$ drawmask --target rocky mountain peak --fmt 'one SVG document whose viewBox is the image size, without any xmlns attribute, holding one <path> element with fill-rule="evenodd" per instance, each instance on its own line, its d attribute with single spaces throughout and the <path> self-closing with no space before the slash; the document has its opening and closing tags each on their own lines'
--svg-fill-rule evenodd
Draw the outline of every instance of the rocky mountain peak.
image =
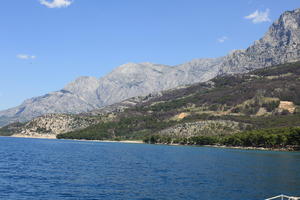
<svg viewBox="0 0 300 200">
<path fill-rule="evenodd" d="M 296 45 L 300 43 L 300 9 L 297 9 L 293 11 L 287 11 L 282 14 L 277 21 L 274 22 L 269 29 L 269 30 L 266 34 L 260 41 L 262 42 L 266 42 L 271 45 L 275 46 L 276 45 Z"/>
<path fill-rule="evenodd" d="M 219 74 L 227 74 L 242 73 L 250 71 L 259 68 L 291 62 L 297 62 L 300 58 L 300 9 L 296 9 L 296 10 L 284 12 L 279 18 L 279 19 L 272 24 L 267 32 L 264 37 L 263 37 L 245 50 L 238 50 L 233 52 L 226 56 L 223 63 L 219 67 Z"/>
</svg>

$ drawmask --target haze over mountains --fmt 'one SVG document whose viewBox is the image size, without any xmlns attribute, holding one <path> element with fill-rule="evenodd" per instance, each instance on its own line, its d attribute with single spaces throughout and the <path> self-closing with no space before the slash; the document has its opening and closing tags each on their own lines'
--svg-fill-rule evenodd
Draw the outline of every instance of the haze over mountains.
<svg viewBox="0 0 300 200">
<path fill-rule="evenodd" d="M 264 37 L 245 50 L 238 50 L 231 53 L 224 57 L 211 59 L 198 59 L 176 66 L 171 66 L 149 63 L 130 63 L 120 66 L 107 75 L 99 79 L 94 77 L 80 77 L 73 82 L 65 86 L 62 90 L 46 94 L 46 95 L 29 99 L 25 101 L 19 106 L 6 110 L 0 112 L 0 127 L 15 121 L 26 121 L 48 113 L 79 113 L 92 110 L 124 100 L 131 97 L 145 95 L 151 93 L 173 88 L 183 85 L 206 81 L 219 75 L 226 74 L 244 73 L 259 68 L 296 61 L 300 61 L 300 8 L 293 11 L 288 11 L 282 14 L 278 20 L 273 23 Z"/>
</svg>

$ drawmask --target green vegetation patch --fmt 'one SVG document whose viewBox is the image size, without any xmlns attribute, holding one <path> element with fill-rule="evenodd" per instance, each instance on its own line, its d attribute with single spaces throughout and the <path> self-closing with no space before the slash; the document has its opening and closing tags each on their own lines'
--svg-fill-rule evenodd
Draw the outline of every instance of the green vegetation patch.
<svg viewBox="0 0 300 200">
<path fill-rule="evenodd" d="M 224 145 L 228 146 L 251 147 L 276 148 L 282 148 L 291 147 L 300 148 L 300 127 L 287 127 L 285 128 L 281 128 L 265 129 L 249 131 L 238 133 L 228 136 L 196 136 L 188 138 L 172 138 L 159 135 L 154 135 L 144 138 L 144 142 L 147 143 L 155 144 L 159 143 L 164 144 L 177 144 L 200 145 Z"/>
<path fill-rule="evenodd" d="M 16 133 L 19 132 L 24 124 L 23 123 L 15 122 L 17 123 L 13 123 L 7 126 L 5 126 L 1 128 L 0 129 L 0 136 L 11 136 Z"/>
</svg>

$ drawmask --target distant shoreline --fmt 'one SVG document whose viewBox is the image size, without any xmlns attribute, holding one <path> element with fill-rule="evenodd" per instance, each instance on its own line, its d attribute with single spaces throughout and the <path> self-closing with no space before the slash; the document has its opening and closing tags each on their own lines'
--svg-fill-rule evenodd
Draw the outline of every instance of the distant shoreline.
<svg viewBox="0 0 300 200">
<path fill-rule="evenodd" d="M 145 143 L 141 140 L 119 140 L 121 141 L 113 140 L 93 140 L 77 139 L 62 139 L 64 140 L 68 140 L 83 141 L 89 141 L 96 142 L 111 143 L 124 143 L 139 144 L 147 144 Z M 61 140 L 60 138 L 59 140 Z"/>
<path fill-rule="evenodd" d="M 44 136 L 31 136 L 23 135 L 15 134 L 17 135 L 8 136 L 4 136 L 2 137 L 7 137 L 22 138 L 27 138 L 42 139 L 57 139 L 56 136 L 51 135 L 47 136 L 43 135 Z"/>
<path fill-rule="evenodd" d="M 300 151 L 300 146 L 299 149 L 285 148 L 274 148 L 254 147 L 249 147 L 235 146 L 215 145 L 194 145 L 178 144 L 174 143 L 170 144 L 161 143 L 157 143 L 152 145 L 158 145 L 177 146 L 185 146 L 204 147 L 220 148 L 233 149 L 252 150 L 271 151 L 276 151 L 291 152 Z M 113 143 L 119 143 L 138 144 L 149 144 L 151 143 L 146 143 L 141 140 L 119 140 L 121 141 L 115 140 L 95 140 L 77 139 L 65 139 L 63 140 L 80 141 L 89 141 L 94 142 Z M 12 136 L 0 136 L 0 137 L 4 137 L 23 138 L 44 139 L 55 139 L 60 140 L 62 139 L 57 139 L 56 136 L 34 136 L 18 135 L 14 135 Z"/>
<path fill-rule="evenodd" d="M 186 146 L 203 147 L 221 148 L 230 149 L 234 149 L 249 150 L 253 150 L 270 151 L 276 151 L 293 152 L 300 151 L 300 147 L 296 148 L 297 149 L 291 148 L 274 148 L 256 147 L 252 147 L 234 146 L 216 145 L 197 145 L 179 144 L 171 144 L 157 143 L 153 145 L 161 145 L 178 146 Z M 150 144 L 148 143 L 143 143 L 146 144 Z"/>
<path fill-rule="evenodd" d="M 256 147 L 248 147 L 236 146 L 232 146 L 216 145 L 205 145 L 203 146 L 209 147 L 220 148 L 235 149 L 252 150 L 270 151 L 277 151 L 292 152 L 299 151 L 300 149 L 296 150 L 298 149 L 284 148 L 272 148 Z"/>
<path fill-rule="evenodd" d="M 116 143 L 126 143 L 139 144 L 143 144 L 145 143 L 141 140 L 119 140 L 121 141 L 113 140 L 94 140 L 78 139 L 63 139 L 65 140 L 82 141 L 88 141 L 99 142 Z M 57 139 L 56 136 L 52 135 L 46 136 L 35 136 L 19 135 L 14 135 L 10 136 L 0 136 L 3 137 L 22 138 L 26 138 L 41 139 L 55 139 L 60 140 L 62 139 Z"/>
</svg>

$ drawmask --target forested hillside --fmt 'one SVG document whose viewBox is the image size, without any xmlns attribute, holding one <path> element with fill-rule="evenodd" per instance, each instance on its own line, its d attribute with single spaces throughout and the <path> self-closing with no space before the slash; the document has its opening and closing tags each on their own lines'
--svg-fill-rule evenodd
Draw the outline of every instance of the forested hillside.
<svg viewBox="0 0 300 200">
<path fill-rule="evenodd" d="M 152 98 L 127 109 L 122 112 L 114 113 L 114 117 L 109 120 L 104 121 L 86 128 L 67 133 L 59 134 L 57 138 L 102 140 L 109 139 L 117 140 L 132 139 L 144 139 L 149 142 L 153 136 L 167 139 L 162 143 L 187 143 L 188 139 L 200 136 L 209 136 L 220 137 L 232 135 L 232 137 L 239 137 L 242 132 L 269 128 L 286 127 L 295 127 L 300 126 L 300 115 L 299 111 L 300 99 L 300 63 L 298 62 L 258 70 L 245 74 L 220 76 L 208 82 L 196 84 L 182 88 L 164 92 L 162 95 Z"/>
</svg>

